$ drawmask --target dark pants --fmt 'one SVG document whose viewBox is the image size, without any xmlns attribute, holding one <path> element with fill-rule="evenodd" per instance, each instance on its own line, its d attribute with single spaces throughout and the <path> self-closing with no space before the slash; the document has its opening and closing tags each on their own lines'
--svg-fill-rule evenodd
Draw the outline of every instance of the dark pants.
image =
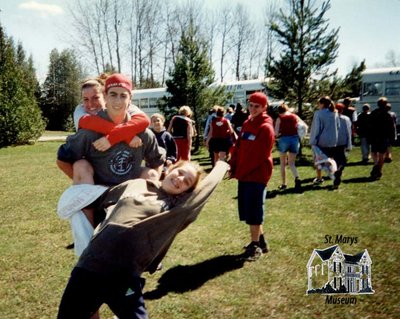
<svg viewBox="0 0 400 319">
<path fill-rule="evenodd" d="M 327 156 L 334 159 L 337 165 L 337 171 L 335 172 L 335 176 L 334 185 L 338 185 L 341 183 L 341 179 L 342 173 L 346 164 L 347 164 L 347 160 L 345 152 L 345 146 L 336 146 L 338 147 L 328 148 L 320 147 L 321 151 Z"/>
<path fill-rule="evenodd" d="M 327 156 L 334 159 L 337 165 L 337 169 L 343 169 L 347 162 L 347 159 L 345 153 L 345 146 L 339 146 L 335 147 L 329 148 L 324 147 L 320 147 L 321 151 Z"/>
<path fill-rule="evenodd" d="M 89 319 L 100 307 L 103 303 L 107 304 L 116 316 L 121 319 L 148 319 L 147 312 L 144 305 L 144 300 L 142 294 L 142 288 L 144 281 L 139 277 L 115 275 L 105 275 L 75 267 L 72 272 L 71 276 L 63 295 L 59 308 L 58 319 Z"/>
</svg>

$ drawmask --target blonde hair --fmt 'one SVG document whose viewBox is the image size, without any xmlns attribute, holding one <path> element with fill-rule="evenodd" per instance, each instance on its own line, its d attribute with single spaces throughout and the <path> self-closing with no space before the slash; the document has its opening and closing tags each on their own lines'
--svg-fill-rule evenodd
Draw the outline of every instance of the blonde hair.
<svg viewBox="0 0 400 319">
<path fill-rule="evenodd" d="M 152 122 L 153 118 L 160 118 L 164 124 L 165 122 L 165 118 L 162 114 L 158 113 L 155 113 L 151 115 L 150 119 Z"/>
<path fill-rule="evenodd" d="M 385 97 L 380 97 L 377 102 L 378 107 L 381 108 L 385 108 L 388 102 L 388 99 Z"/>
<path fill-rule="evenodd" d="M 191 117 L 193 113 L 189 106 L 188 106 L 184 105 L 186 106 L 181 106 L 178 112 L 180 115 L 184 115 L 188 117 Z"/>
<path fill-rule="evenodd" d="M 198 185 L 201 179 L 203 172 L 202 168 L 197 164 L 192 162 L 183 160 L 179 160 L 178 162 L 169 166 L 167 174 L 175 169 L 176 169 L 188 164 L 192 166 L 196 171 L 196 177 L 194 183 L 186 192 L 192 192 Z"/>
</svg>

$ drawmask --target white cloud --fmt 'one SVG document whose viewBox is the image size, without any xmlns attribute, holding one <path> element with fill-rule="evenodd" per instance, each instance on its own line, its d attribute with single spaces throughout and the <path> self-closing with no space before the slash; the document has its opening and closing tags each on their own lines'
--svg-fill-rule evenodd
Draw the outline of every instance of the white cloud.
<svg viewBox="0 0 400 319">
<path fill-rule="evenodd" d="M 64 11 L 62 7 L 55 5 L 47 4 L 34 1 L 28 1 L 30 2 L 25 2 L 20 4 L 18 7 L 25 10 L 35 11 L 39 13 L 42 16 L 55 15 L 59 15 L 64 13 Z"/>
</svg>

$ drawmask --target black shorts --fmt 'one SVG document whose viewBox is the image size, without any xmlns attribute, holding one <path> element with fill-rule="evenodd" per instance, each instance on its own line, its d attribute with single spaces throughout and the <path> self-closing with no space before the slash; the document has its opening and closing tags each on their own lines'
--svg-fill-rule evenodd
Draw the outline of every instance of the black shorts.
<svg viewBox="0 0 400 319">
<path fill-rule="evenodd" d="M 228 152 L 230 148 L 232 145 L 231 139 L 229 138 L 211 138 L 209 142 L 209 148 L 214 152 Z"/>
<path fill-rule="evenodd" d="M 391 140 L 387 138 L 385 139 L 372 139 L 371 142 L 371 152 L 375 153 L 379 153 L 383 154 L 387 152 L 389 146 L 391 145 L 390 141 Z"/>
</svg>

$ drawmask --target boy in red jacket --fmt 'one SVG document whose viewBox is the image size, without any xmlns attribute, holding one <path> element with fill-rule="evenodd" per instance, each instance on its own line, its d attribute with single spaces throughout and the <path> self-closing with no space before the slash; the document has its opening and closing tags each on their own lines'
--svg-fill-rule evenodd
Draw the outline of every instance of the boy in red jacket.
<svg viewBox="0 0 400 319">
<path fill-rule="evenodd" d="M 262 253 L 268 251 L 268 246 L 263 233 L 264 207 L 264 202 L 266 195 L 266 186 L 272 174 L 273 168 L 272 150 L 275 141 L 273 124 L 273 120 L 266 112 L 268 105 L 267 96 L 259 91 L 249 96 L 249 117 L 244 123 L 237 142 L 233 149 L 232 156 L 230 163 L 231 167 L 231 177 L 238 179 L 238 205 L 239 217 L 241 221 L 245 221 L 250 227 L 251 243 L 245 247 L 244 258 L 250 261 L 258 259 Z"/>
</svg>

